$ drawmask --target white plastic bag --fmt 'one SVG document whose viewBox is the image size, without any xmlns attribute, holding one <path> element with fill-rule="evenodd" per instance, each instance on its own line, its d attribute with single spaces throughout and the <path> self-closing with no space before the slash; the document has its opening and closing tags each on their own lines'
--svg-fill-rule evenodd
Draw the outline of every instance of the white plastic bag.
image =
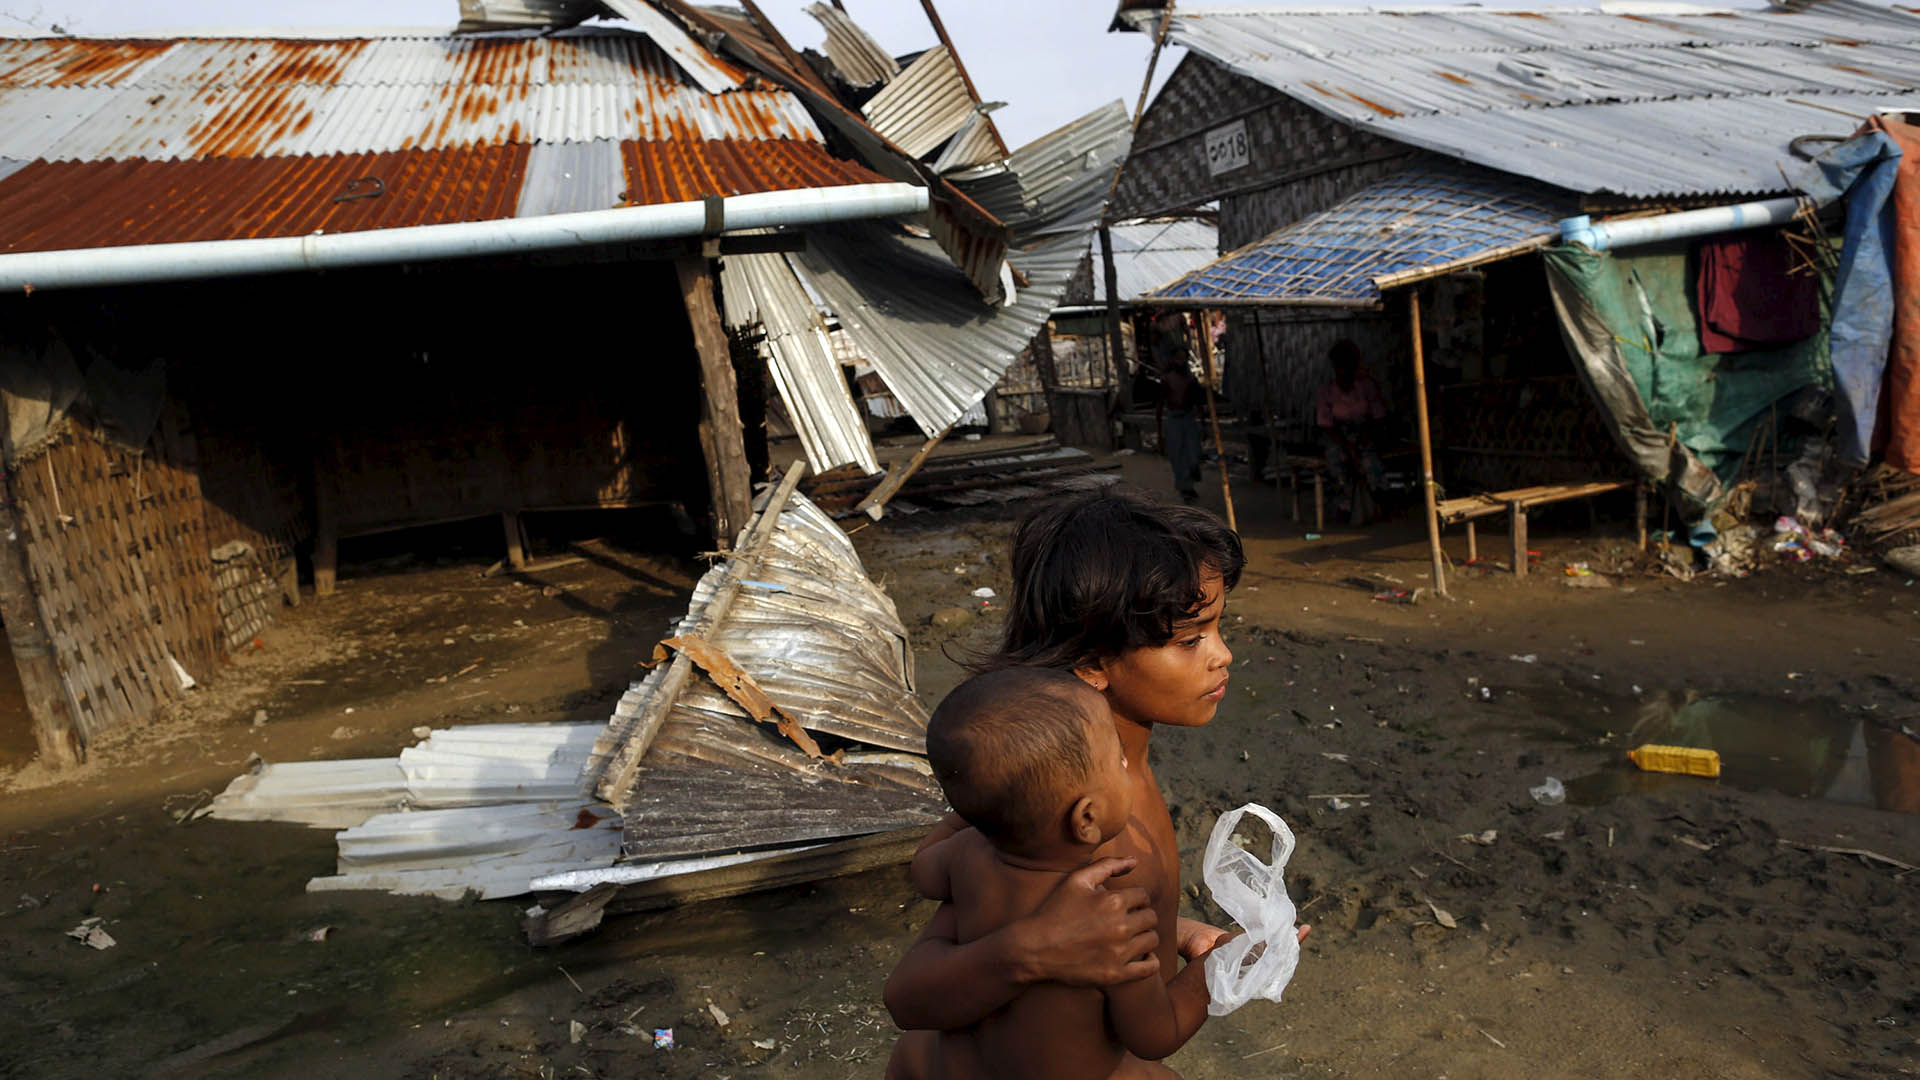
<svg viewBox="0 0 1920 1080">
<path fill-rule="evenodd" d="M 1263 806 L 1250 803 L 1222 815 L 1216 823 L 1206 850 L 1202 874 L 1214 901 L 1246 931 L 1214 949 L 1204 959 L 1210 1015 L 1224 1016 L 1256 997 L 1278 1003 L 1297 966 L 1300 951 L 1295 924 L 1295 908 L 1283 882 L 1283 870 L 1295 847 L 1294 835 L 1282 819 Z M 1274 833 L 1270 861 L 1265 862 L 1232 841 L 1235 829 L 1248 813 L 1262 820 Z"/>
</svg>

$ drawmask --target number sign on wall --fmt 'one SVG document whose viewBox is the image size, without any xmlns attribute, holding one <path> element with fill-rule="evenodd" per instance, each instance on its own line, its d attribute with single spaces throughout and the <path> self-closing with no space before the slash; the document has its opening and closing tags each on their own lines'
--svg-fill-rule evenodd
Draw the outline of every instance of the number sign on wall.
<svg viewBox="0 0 1920 1080">
<path fill-rule="evenodd" d="M 1249 143 L 1245 120 L 1237 120 L 1230 124 L 1208 131 L 1204 138 L 1205 151 L 1210 175 L 1217 176 L 1248 165 L 1250 161 Z"/>
</svg>

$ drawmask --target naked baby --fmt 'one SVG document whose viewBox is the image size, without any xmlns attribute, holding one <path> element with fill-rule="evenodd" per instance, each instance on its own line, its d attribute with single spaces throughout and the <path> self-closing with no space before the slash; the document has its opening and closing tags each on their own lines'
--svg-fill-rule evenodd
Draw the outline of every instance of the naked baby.
<svg viewBox="0 0 1920 1080">
<path fill-rule="evenodd" d="M 1134 786 L 1106 699 L 1075 674 L 1055 669 L 1012 667 L 980 675 L 961 685 L 935 710 L 928 731 L 929 757 L 951 805 L 970 826 L 922 851 L 913 868 L 916 887 L 927 896 L 950 900 L 956 944 L 964 945 L 1034 912 L 1068 875 L 1090 863 L 1098 849 L 1128 829 Z M 896 1080 L 958 1080 L 1035 1077 L 1047 1080 L 1103 1080 L 1110 1077 L 1172 1077 L 1171 1071 L 1152 1062 L 1183 1046 L 1206 1019 L 1207 994 L 1202 965 L 1194 963 L 1168 981 L 1153 973 L 1101 989 L 1037 982 L 980 1022 L 954 1031 L 911 1031 L 901 1040 L 887 1074 Z M 1153 876 L 1158 867 L 1144 859 L 1134 875 Z"/>
</svg>

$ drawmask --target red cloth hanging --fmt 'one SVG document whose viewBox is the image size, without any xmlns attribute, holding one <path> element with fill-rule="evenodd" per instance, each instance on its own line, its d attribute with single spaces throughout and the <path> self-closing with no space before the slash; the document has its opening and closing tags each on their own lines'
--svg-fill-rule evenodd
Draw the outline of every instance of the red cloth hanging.
<svg viewBox="0 0 1920 1080">
<path fill-rule="evenodd" d="M 1697 300 L 1702 350 L 1708 355 L 1751 351 L 1805 338 L 1820 329 L 1818 278 L 1814 272 L 1791 273 L 1797 256 L 1778 232 L 1738 234 L 1702 240 L 1698 246 Z"/>
</svg>

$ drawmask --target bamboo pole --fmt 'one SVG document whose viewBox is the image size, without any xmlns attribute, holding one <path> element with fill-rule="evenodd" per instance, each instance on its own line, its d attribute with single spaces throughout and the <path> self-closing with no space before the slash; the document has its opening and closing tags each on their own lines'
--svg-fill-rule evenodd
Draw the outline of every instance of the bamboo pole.
<svg viewBox="0 0 1920 1080">
<path fill-rule="evenodd" d="M 1228 461 L 1224 450 L 1212 388 L 1214 379 L 1213 344 L 1207 312 L 1203 311 L 1200 315 L 1198 330 L 1201 338 L 1201 353 L 1203 361 L 1203 387 L 1219 465 L 1219 471 L 1226 516 L 1229 528 L 1238 533 L 1237 524 L 1228 475 Z"/>
<path fill-rule="evenodd" d="M 1425 377 L 1424 359 L 1418 287 L 1408 290 L 1418 430 L 1423 478 L 1423 492 L 1434 585 L 1438 596 L 1449 597 L 1439 531 L 1428 404 Z"/>
</svg>

